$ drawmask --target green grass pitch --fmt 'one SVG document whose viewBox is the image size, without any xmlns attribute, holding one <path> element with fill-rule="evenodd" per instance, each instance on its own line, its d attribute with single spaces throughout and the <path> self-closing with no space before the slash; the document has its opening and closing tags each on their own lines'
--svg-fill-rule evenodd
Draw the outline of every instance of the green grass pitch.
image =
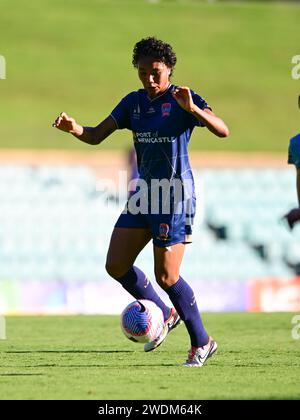
<svg viewBox="0 0 300 420">
<path fill-rule="evenodd" d="M 141 345 L 130 342 L 121 333 L 118 316 L 14 317 L 7 317 L 7 340 L 0 341 L 0 399 L 92 399 L 96 400 L 159 399 L 173 400 L 180 399 L 300 399 L 299 379 L 300 375 L 300 340 L 293 340 L 291 334 L 293 313 L 256 314 L 252 313 L 211 313 L 202 315 L 208 331 L 213 334 L 219 345 L 218 352 L 201 368 L 188 368 L 180 365 L 186 358 L 189 343 L 185 327 L 181 326 L 172 333 L 161 347 L 152 353 L 144 353 Z"/>
<path fill-rule="evenodd" d="M 299 92 L 299 81 L 292 78 L 292 57 L 299 54 L 299 33 L 300 5 L 288 2 L 213 2 L 190 0 L 162 0 L 156 4 L 143 0 L 52 0 L 29 0 L 22 2 L 15 0 L 2 0 L 1 5 L 5 13 L 0 14 L 0 54 L 6 58 L 6 80 L 0 80 L 0 147 L 6 148 L 67 149 L 79 149 L 93 152 L 94 148 L 50 127 L 59 112 L 66 111 L 83 125 L 95 125 L 108 115 L 121 98 L 131 91 L 141 87 L 136 71 L 131 64 L 133 45 L 144 36 L 154 35 L 171 43 L 178 57 L 173 79 L 174 84 L 188 85 L 208 100 L 214 111 L 225 120 L 232 132 L 229 140 L 219 140 L 206 130 L 195 129 L 190 146 L 192 150 L 259 151 L 286 152 L 289 138 L 299 132 L 299 113 L 297 102 Z M 115 133 L 97 148 L 112 149 L 122 149 L 132 143 L 130 131 L 124 130 Z"/>
</svg>

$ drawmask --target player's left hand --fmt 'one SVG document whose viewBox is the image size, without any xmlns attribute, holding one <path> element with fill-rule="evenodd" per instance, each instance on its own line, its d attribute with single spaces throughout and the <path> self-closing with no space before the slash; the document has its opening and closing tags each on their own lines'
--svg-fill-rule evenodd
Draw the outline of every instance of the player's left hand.
<svg viewBox="0 0 300 420">
<path fill-rule="evenodd" d="M 189 88 L 185 86 L 176 86 L 176 87 L 172 93 L 172 94 L 174 98 L 181 107 L 188 112 L 192 112 L 193 110 L 194 104 L 191 93 Z"/>
<path fill-rule="evenodd" d="M 282 217 L 287 220 L 288 223 L 290 228 L 292 229 L 294 226 L 294 224 L 300 220 L 300 208 L 295 208 L 291 210 L 288 213 Z"/>
</svg>

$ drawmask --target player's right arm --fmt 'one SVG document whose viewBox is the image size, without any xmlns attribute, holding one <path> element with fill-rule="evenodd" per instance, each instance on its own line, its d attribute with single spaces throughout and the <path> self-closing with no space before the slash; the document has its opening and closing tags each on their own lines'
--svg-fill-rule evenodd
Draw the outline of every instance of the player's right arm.
<svg viewBox="0 0 300 420">
<path fill-rule="evenodd" d="M 92 145 L 96 145 L 100 143 L 117 129 L 117 126 L 114 120 L 111 116 L 108 117 L 95 127 L 85 127 L 78 124 L 75 119 L 69 116 L 63 111 L 57 118 L 53 124 L 53 128 L 54 127 L 61 130 L 71 134 L 80 140 L 88 144 Z"/>
</svg>

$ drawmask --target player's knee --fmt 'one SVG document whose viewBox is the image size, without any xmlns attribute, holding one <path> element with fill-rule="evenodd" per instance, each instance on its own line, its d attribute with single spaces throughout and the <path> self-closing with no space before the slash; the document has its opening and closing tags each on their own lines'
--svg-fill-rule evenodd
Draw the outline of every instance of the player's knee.
<svg viewBox="0 0 300 420">
<path fill-rule="evenodd" d="M 124 275 L 128 270 L 124 269 L 119 263 L 107 260 L 106 263 L 105 267 L 108 274 L 113 278 L 117 280 L 118 279 Z"/>
<path fill-rule="evenodd" d="M 179 275 L 176 274 L 178 273 L 173 273 L 165 271 L 160 271 L 160 270 L 155 272 L 156 280 L 160 287 L 165 290 L 167 289 L 177 282 Z"/>
</svg>

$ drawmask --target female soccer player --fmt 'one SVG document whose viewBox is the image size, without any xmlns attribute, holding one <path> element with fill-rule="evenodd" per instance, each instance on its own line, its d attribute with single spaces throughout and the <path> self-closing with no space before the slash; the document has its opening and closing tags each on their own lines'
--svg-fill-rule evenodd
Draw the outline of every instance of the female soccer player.
<svg viewBox="0 0 300 420">
<path fill-rule="evenodd" d="M 185 86 L 175 86 L 169 82 L 176 63 L 176 55 L 170 45 L 152 36 L 139 41 L 134 47 L 132 63 L 137 70 L 143 89 L 129 93 L 114 109 L 108 117 L 95 127 L 83 127 L 65 113 L 61 113 L 53 125 L 57 128 L 70 133 L 79 139 L 91 145 L 97 145 L 117 129 L 127 128 L 132 131 L 137 158 L 139 176 L 136 192 L 129 199 L 113 230 L 108 252 L 106 266 L 107 272 L 115 279 L 136 299 L 148 299 L 156 303 L 163 311 L 165 322 L 165 327 L 162 333 L 155 341 L 145 344 L 144 351 L 151 351 L 158 347 L 172 330 L 183 320 L 189 333 L 191 346 L 185 366 L 201 366 L 217 350 L 217 343 L 207 334 L 201 319 L 193 291 L 186 281 L 179 275 L 186 244 L 191 242 L 192 224 L 195 208 L 194 181 L 188 157 L 188 142 L 195 126 L 206 127 L 218 137 L 228 137 L 229 130 L 223 121 L 215 115 L 204 99 Z M 139 253 L 152 238 L 153 242 L 155 280 L 165 290 L 175 308 L 167 307 L 155 291 L 145 274 L 137 267 L 133 265 Z"/>
</svg>

